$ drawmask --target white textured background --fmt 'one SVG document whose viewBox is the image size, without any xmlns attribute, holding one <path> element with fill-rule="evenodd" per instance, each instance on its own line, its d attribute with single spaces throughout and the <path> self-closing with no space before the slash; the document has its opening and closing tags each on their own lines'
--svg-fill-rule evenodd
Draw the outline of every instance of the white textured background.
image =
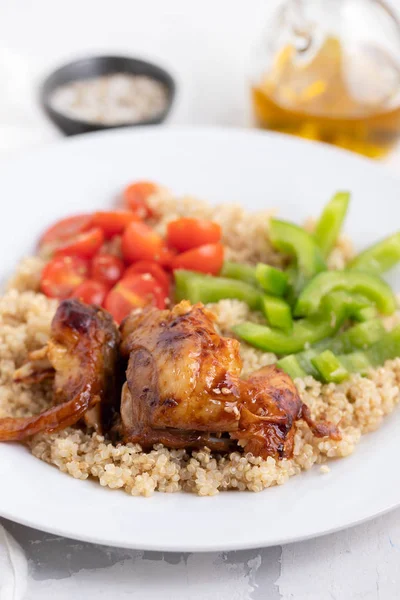
<svg viewBox="0 0 400 600">
<path fill-rule="evenodd" d="M 258 35 L 269 12 L 277 2 L 270 0 L 150 0 L 0 0 L 0 153 L 9 154 L 55 139 L 60 135 L 45 119 L 37 106 L 35 85 L 53 68 L 74 57 L 100 52 L 129 54 L 155 60 L 171 70 L 178 83 L 177 101 L 170 119 L 170 124 L 220 124 L 232 126 L 250 126 L 247 83 L 249 47 Z M 112 549 L 63 539 L 3 521 L 7 529 L 22 546 L 28 565 L 28 600 L 106 599 L 169 600 L 395 600 L 400 598 L 400 510 L 370 523 L 338 534 L 289 546 L 261 550 L 200 555 L 170 554 Z M 392 170 L 400 171 L 400 152 L 395 152 L 387 162 Z M 10 596 L 6 597 L 0 587 L 0 600 L 17 600 Z M 400 8 L 400 0 L 390 2 L 396 8 Z"/>
</svg>

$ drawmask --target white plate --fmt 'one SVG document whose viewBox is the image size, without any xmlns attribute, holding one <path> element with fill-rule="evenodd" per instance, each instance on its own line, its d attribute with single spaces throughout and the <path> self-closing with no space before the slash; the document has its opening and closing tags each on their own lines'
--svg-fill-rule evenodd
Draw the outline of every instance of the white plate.
<svg viewBox="0 0 400 600">
<path fill-rule="evenodd" d="M 0 249 L 2 273 L 11 272 L 19 258 L 33 249 L 33 242 L 46 225 L 59 217 L 78 211 L 110 206 L 123 185 L 134 179 L 149 179 L 161 182 L 179 194 L 188 192 L 215 202 L 241 201 L 249 210 L 275 206 L 283 216 L 300 222 L 309 215 L 316 215 L 333 192 L 339 189 L 349 189 L 354 193 L 346 229 L 361 246 L 397 229 L 400 216 L 400 184 L 385 173 L 383 168 L 354 155 L 289 137 L 256 132 L 212 129 L 152 129 L 96 134 L 73 139 L 0 164 Z M 90 481 L 79 481 L 34 458 L 22 446 L 0 443 L 0 515 L 18 522 L 68 537 L 117 546 L 166 551 L 209 551 L 251 548 L 290 542 L 330 532 L 356 524 L 400 505 L 399 433 L 400 415 L 399 409 L 374 433 L 365 436 L 354 454 L 349 458 L 332 462 L 329 475 L 320 475 L 318 467 L 292 479 L 285 485 L 257 493 L 222 493 L 215 497 L 203 498 L 188 494 L 155 494 L 151 499 L 131 497 L 121 491 L 109 491 Z"/>
</svg>

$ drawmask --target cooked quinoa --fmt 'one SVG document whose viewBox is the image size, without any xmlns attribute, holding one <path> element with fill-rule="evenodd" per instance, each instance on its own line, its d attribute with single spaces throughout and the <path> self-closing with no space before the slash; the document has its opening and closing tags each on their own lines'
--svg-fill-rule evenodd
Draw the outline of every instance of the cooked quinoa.
<svg viewBox="0 0 400 600">
<path fill-rule="evenodd" d="M 260 491 L 264 488 L 285 483 L 290 477 L 319 464 L 321 473 L 329 472 L 326 459 L 351 455 L 362 435 L 378 428 L 384 417 L 393 411 L 400 398 L 400 357 L 370 372 L 368 378 L 354 375 L 345 383 L 324 385 L 310 377 L 296 381 L 302 400 L 310 407 L 313 417 L 328 419 L 339 426 L 343 438 L 339 441 L 315 438 L 304 421 L 297 422 L 293 459 L 276 460 L 271 457 L 265 460 L 251 455 L 234 452 L 226 456 L 213 455 L 207 450 L 196 452 L 169 450 L 158 444 L 151 452 L 143 452 L 138 444 L 114 445 L 102 436 L 70 428 L 55 434 L 35 436 L 28 444 L 32 454 L 78 479 L 96 478 L 103 485 L 113 489 L 120 488 L 133 495 L 150 496 L 154 491 L 173 492 L 182 490 L 206 496 L 230 489 Z M 37 257 L 29 257 L 22 262 L 0 301 L 0 416 L 24 416 L 39 412 L 51 404 L 51 388 L 44 384 L 33 386 L 13 383 L 13 371 L 22 364 L 28 353 L 46 343 L 57 303 L 37 292 L 40 274 L 44 261 Z M 225 205 L 214 208 L 207 204 L 190 198 L 176 199 L 164 190 L 151 198 L 152 208 L 162 217 L 156 226 L 162 231 L 169 220 L 185 215 L 210 218 L 220 223 L 223 229 L 223 239 L 229 259 L 254 263 L 261 261 L 277 265 L 282 264 L 282 257 L 272 249 L 265 234 L 265 226 L 271 213 L 248 214 L 241 207 Z M 231 326 L 245 320 L 258 320 L 261 316 L 250 312 L 246 304 L 235 300 L 224 300 L 209 307 L 215 312 L 219 329 L 225 335 L 232 335 Z M 277 360 L 274 354 L 262 352 L 241 342 L 244 375 Z M 329 268 L 342 268 L 353 254 L 349 240 L 341 239 L 330 257 Z M 399 314 L 384 323 L 389 329 L 399 322 Z"/>
</svg>

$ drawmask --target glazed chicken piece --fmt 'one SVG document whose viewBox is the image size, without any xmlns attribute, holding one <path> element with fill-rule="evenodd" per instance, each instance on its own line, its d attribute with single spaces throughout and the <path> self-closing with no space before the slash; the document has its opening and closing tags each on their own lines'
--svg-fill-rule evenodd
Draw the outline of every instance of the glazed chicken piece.
<svg viewBox="0 0 400 600">
<path fill-rule="evenodd" d="M 237 447 L 237 441 L 247 451 L 259 456 L 288 457 L 292 455 L 296 420 L 304 418 L 317 436 L 330 436 L 340 440 L 339 431 L 332 425 L 325 423 L 315 424 L 300 399 L 296 388 L 290 377 L 273 365 L 262 369 L 246 380 L 240 378 L 242 363 L 239 353 L 239 341 L 222 337 L 214 329 L 215 316 L 200 304 L 192 306 L 185 300 L 170 310 L 161 310 L 151 307 L 131 314 L 121 325 L 121 354 L 128 359 L 127 380 L 122 390 L 121 409 L 122 435 L 125 442 L 139 443 L 146 450 L 158 442 L 172 448 L 200 448 L 206 446 L 215 451 L 228 451 Z"/>
<path fill-rule="evenodd" d="M 110 421 L 116 398 L 115 380 L 117 372 L 119 333 L 111 316 L 100 308 L 84 304 L 74 299 L 61 302 L 52 321 L 50 340 L 45 347 L 32 353 L 29 361 L 16 371 L 13 379 L 18 382 L 35 383 L 50 377 L 54 378 L 53 387 L 54 407 L 32 417 L 0 419 L 0 441 L 22 440 L 41 432 L 54 432 L 76 423 L 83 417 L 87 425 L 101 431 L 102 426 Z"/>
</svg>

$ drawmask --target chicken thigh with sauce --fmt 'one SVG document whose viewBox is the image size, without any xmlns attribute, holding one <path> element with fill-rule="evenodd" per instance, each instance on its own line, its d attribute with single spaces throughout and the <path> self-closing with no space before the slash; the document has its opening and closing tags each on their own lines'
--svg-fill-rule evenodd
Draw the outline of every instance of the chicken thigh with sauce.
<svg viewBox="0 0 400 600">
<path fill-rule="evenodd" d="M 85 424 L 101 432 L 104 426 L 108 430 L 118 391 L 115 384 L 118 366 L 118 355 L 119 333 L 111 315 L 98 307 L 90 306 L 74 299 L 61 301 L 52 322 L 50 339 L 46 347 L 31 353 L 28 362 L 15 372 L 14 381 L 30 384 L 39 382 L 47 378 L 53 378 L 53 400 L 54 406 L 39 414 L 31 417 L 0 419 L 0 441 L 9 441 L 22 440 L 42 432 L 48 433 L 60 430 L 76 423 L 83 417 Z"/>
<path fill-rule="evenodd" d="M 206 446 L 215 451 L 229 451 L 239 443 L 246 451 L 258 456 L 288 457 L 292 455 L 296 420 L 304 419 L 316 435 L 341 439 L 338 430 L 331 423 L 313 423 L 308 408 L 302 403 L 292 379 L 274 365 L 262 368 L 247 379 L 241 379 L 242 363 L 239 352 L 240 346 L 238 340 L 221 337 L 214 328 L 215 316 L 199 304 L 192 306 L 185 300 L 169 311 L 149 307 L 130 315 L 121 326 L 121 354 L 128 359 L 127 380 L 123 387 L 121 403 L 121 431 L 124 442 L 134 442 L 149 450 L 157 442 L 171 448 L 200 448 Z"/>
</svg>

